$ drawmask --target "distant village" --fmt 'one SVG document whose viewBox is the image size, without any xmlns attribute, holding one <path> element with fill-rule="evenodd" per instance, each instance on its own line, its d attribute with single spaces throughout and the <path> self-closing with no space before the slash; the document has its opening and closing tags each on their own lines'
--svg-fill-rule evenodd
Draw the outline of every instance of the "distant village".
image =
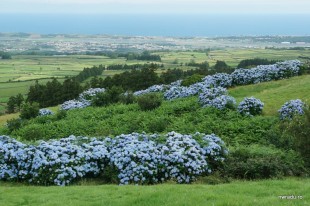
<svg viewBox="0 0 310 206">
<path fill-rule="evenodd" d="M 49 35 L 27 34 L 10 34 L 0 33 L 0 51 L 15 53 L 28 53 L 51 52 L 57 52 L 61 54 L 78 54 L 93 53 L 105 51 L 122 51 L 126 52 L 131 51 L 159 51 L 168 50 L 170 51 L 218 49 L 223 48 L 277 48 L 294 48 L 298 47 L 303 48 L 310 48 L 310 36 L 299 36 L 301 37 L 289 36 L 285 37 L 281 36 L 271 36 L 261 37 L 257 36 L 241 37 L 167 37 L 125 36 L 97 35 Z"/>
</svg>

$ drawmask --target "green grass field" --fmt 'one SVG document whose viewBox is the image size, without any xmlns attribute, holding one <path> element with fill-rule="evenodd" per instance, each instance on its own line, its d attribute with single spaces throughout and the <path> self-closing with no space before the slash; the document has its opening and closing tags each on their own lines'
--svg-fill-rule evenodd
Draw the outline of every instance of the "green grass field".
<svg viewBox="0 0 310 206">
<path fill-rule="evenodd" d="M 239 86 L 238 87 L 229 89 L 229 94 L 235 97 L 238 102 L 242 101 L 243 98 L 253 96 L 260 99 L 265 103 L 263 111 L 264 115 L 276 115 L 279 108 L 287 101 L 294 99 L 300 99 L 306 102 L 310 103 L 310 75 L 304 75 L 302 76 L 295 77 L 288 79 L 282 80 L 262 83 L 253 85 Z"/>
<path fill-rule="evenodd" d="M 150 186 L 141 186 L 93 185 L 88 185 L 61 187 L 47 187 L 29 186 L 14 184 L 1 183 L 0 188 L 0 206 L 7 206 L 20 205 L 43 206 L 65 205 L 70 206 L 99 205 L 111 206 L 124 205 L 146 206 L 159 205 L 169 205 L 186 206 L 191 205 L 196 206 L 203 205 L 246 205 L 276 206 L 295 205 L 310 205 L 309 195 L 310 187 L 310 179 L 286 179 L 284 180 L 241 181 L 236 181 L 228 184 L 210 185 L 198 184 L 186 185 L 166 184 Z M 279 196 L 286 196 L 302 196 L 302 199 L 280 199 Z"/>
<path fill-rule="evenodd" d="M 260 49 L 257 48 L 253 49 L 233 49 L 211 50 L 208 54 L 200 52 L 158 52 L 157 54 L 161 56 L 163 62 L 168 64 L 172 64 L 177 59 L 179 65 L 181 63 L 185 64 L 193 60 L 198 63 L 204 61 L 208 61 L 211 66 L 215 64 L 217 60 L 225 61 L 228 65 L 232 67 L 236 67 L 241 60 L 255 58 L 260 58 L 272 60 L 284 60 L 299 59 L 300 56 L 310 56 L 310 50 L 282 50 Z"/>
</svg>

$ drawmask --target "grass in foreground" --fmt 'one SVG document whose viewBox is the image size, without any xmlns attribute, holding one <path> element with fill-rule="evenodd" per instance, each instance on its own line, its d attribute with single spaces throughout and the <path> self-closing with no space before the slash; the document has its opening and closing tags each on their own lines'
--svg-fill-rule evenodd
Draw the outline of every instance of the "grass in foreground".
<svg viewBox="0 0 310 206">
<path fill-rule="evenodd" d="M 65 205 L 69 206 L 90 205 L 145 205 L 149 206 L 154 205 L 187 205 L 260 205 L 310 205 L 309 195 L 310 187 L 310 179 L 287 179 L 283 180 L 243 181 L 237 181 L 229 184 L 211 185 L 196 184 L 188 185 L 165 184 L 150 186 L 127 186 L 107 185 L 95 186 L 97 185 L 87 186 L 51 187 L 46 187 L 30 186 L 2 183 L 0 187 L 0 205 L 10 206 L 13 205 L 29 205 L 33 206 L 40 205 Z M 285 195 L 290 196 L 302 196 L 302 199 L 294 199 L 290 200 L 278 198 Z"/>
</svg>

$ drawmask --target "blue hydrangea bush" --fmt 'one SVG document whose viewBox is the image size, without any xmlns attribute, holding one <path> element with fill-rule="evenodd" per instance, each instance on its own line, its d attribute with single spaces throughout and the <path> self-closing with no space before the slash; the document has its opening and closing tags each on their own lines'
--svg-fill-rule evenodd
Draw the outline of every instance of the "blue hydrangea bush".
<svg viewBox="0 0 310 206">
<path fill-rule="evenodd" d="M 44 109 L 40 109 L 39 112 L 39 116 L 43 116 L 52 115 L 55 114 L 50 110 L 46 108 L 42 108 Z"/>
<path fill-rule="evenodd" d="M 206 154 L 202 147 L 198 143 L 191 135 L 184 135 L 173 132 L 167 134 L 167 139 L 166 144 L 162 146 L 161 150 L 163 154 L 162 153 L 162 157 L 164 165 L 165 175 L 162 179 L 167 178 L 175 180 L 179 183 L 189 183 L 195 180 L 197 176 L 202 174 L 212 172 L 209 169 L 205 154 Z"/>
<path fill-rule="evenodd" d="M 217 73 L 213 75 L 209 75 L 202 79 L 206 86 L 207 87 L 209 88 L 214 87 L 224 87 L 226 88 L 232 86 L 232 82 L 233 80 L 231 75 L 230 74 L 222 73 Z"/>
<path fill-rule="evenodd" d="M 150 184 L 158 182 L 159 163 L 161 160 L 160 150 L 159 149 L 154 141 L 148 139 L 146 135 L 135 133 L 128 135 L 121 135 L 116 138 L 112 139 L 109 146 L 110 150 L 110 160 L 112 164 L 117 168 L 119 172 L 118 177 L 120 181 L 120 184 L 127 184 L 131 183 L 140 184 Z"/>
<path fill-rule="evenodd" d="M 306 104 L 299 99 L 295 99 L 297 100 L 291 100 L 285 103 L 278 112 L 281 120 L 287 119 L 290 120 L 296 115 L 302 115 L 304 114 L 304 110 L 306 106 Z"/>
<path fill-rule="evenodd" d="M 232 74 L 218 73 L 204 77 L 201 82 L 196 83 L 186 87 L 181 85 L 181 80 L 172 83 L 168 85 L 155 85 L 150 87 L 145 90 L 136 91 L 134 94 L 136 95 L 140 95 L 152 92 L 164 92 L 164 96 L 166 100 L 171 100 L 179 98 L 183 98 L 199 94 L 204 90 L 212 88 L 221 87 L 227 88 L 233 86 L 252 84 L 257 84 L 257 83 L 288 78 L 298 75 L 300 70 L 301 62 L 298 60 L 288 60 L 290 61 L 279 62 L 275 64 L 269 65 L 260 65 L 254 68 L 250 69 L 236 69 Z"/>
<path fill-rule="evenodd" d="M 62 105 L 61 103 L 60 110 L 65 110 L 80 109 L 85 108 L 91 106 L 91 101 L 87 100 L 67 100 L 69 101 L 65 101 Z"/>
<path fill-rule="evenodd" d="M 261 114 L 264 106 L 264 103 L 260 100 L 253 97 L 248 97 L 250 98 L 244 98 L 244 100 L 240 102 L 237 109 L 240 114 L 247 116 L 252 116 Z"/>
<path fill-rule="evenodd" d="M 78 99 L 70 100 L 66 101 L 60 106 L 60 110 L 65 110 L 80 109 L 85 108 L 91 106 L 91 99 L 95 96 L 100 93 L 104 93 L 106 89 L 102 88 L 91 88 L 85 91 L 80 94 Z"/>
<path fill-rule="evenodd" d="M 150 93 L 155 92 L 162 92 L 166 90 L 167 86 L 165 85 L 154 85 L 144 90 L 140 90 L 133 93 L 135 96 L 139 96 Z"/>
<path fill-rule="evenodd" d="M 276 80 L 293 77 L 298 75 L 300 70 L 301 62 L 298 60 L 288 60 L 290 61 L 279 62 L 275 64 L 269 65 L 260 65 L 254 68 L 250 69 L 237 69 L 231 74 L 232 82 L 233 85 L 240 85 L 255 84 L 257 83 L 269 81 Z"/>
<path fill-rule="evenodd" d="M 204 107 L 213 107 L 222 110 L 226 108 L 233 109 L 235 108 L 236 104 L 236 100 L 232 97 L 227 95 L 227 89 L 222 87 L 213 87 L 215 88 L 205 89 L 199 94 L 198 102 Z"/>
<path fill-rule="evenodd" d="M 83 92 L 79 95 L 79 100 L 91 100 L 92 98 L 93 97 L 100 93 L 104 93 L 105 91 L 105 89 L 103 88 L 91 88 Z"/>
<path fill-rule="evenodd" d="M 170 180 L 174 180 L 179 183 L 189 183 L 195 180 L 199 175 L 206 175 L 211 172 L 212 165 L 218 162 L 222 162 L 227 153 L 227 150 L 222 140 L 214 134 L 208 135 L 197 133 L 193 135 L 185 135 L 173 132 L 164 135 L 154 134 L 151 135 L 135 133 L 102 139 L 72 136 L 58 140 L 42 141 L 35 145 L 24 144 L 7 136 L 0 136 L 0 180 L 15 181 L 27 181 L 33 184 L 48 185 L 57 185 L 62 186 L 67 185 L 81 178 L 101 176 L 108 168 L 113 168 L 116 170 L 119 184 L 153 184 Z"/>
</svg>

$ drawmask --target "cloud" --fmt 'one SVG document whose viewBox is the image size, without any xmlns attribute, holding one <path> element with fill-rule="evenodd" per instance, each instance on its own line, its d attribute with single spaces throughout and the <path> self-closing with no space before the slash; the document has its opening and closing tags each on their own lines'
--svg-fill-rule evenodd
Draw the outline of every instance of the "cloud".
<svg viewBox="0 0 310 206">
<path fill-rule="evenodd" d="M 41 13 L 204 13 L 202 14 L 215 13 L 219 14 L 224 13 L 234 13 L 238 14 L 243 13 L 305 13 L 310 14 L 310 0 L 169 0 L 106 0 L 0 0 L 0 12 L 4 13 L 8 12 Z"/>
</svg>

